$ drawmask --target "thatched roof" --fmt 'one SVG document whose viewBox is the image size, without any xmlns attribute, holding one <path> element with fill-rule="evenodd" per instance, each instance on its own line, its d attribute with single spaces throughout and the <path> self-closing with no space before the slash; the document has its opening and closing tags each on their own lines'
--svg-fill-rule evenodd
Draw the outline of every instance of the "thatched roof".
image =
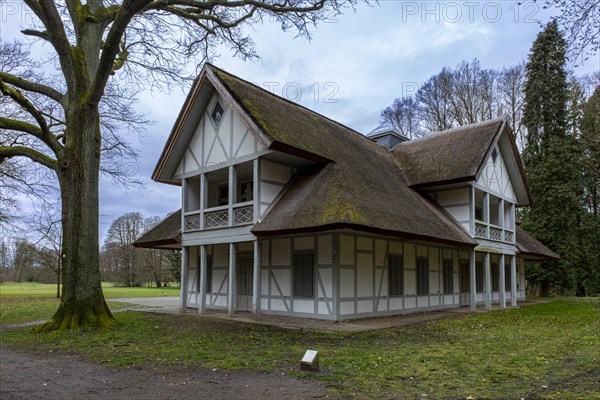
<svg viewBox="0 0 600 400">
<path fill-rule="evenodd" d="M 406 175 L 409 186 L 414 187 L 474 180 L 491 147 L 494 143 L 494 138 L 502 127 L 504 120 L 498 119 L 448 130 L 402 143 L 395 149 L 394 153 L 402 166 L 402 171 Z"/>
<path fill-rule="evenodd" d="M 252 231 L 256 236 L 323 230 L 335 228 L 347 228 L 472 247 L 477 243 L 442 211 L 408 186 L 392 153 L 359 133 L 319 114 L 273 94 L 239 78 L 213 67 L 217 76 L 231 95 L 253 119 L 271 143 L 270 147 L 284 151 L 297 150 L 314 154 L 330 162 L 317 171 L 310 171 L 298 177 L 264 218 L 256 224 Z"/>
<path fill-rule="evenodd" d="M 517 224 L 516 229 L 517 246 L 518 254 L 526 259 L 535 260 L 556 260 L 560 259 L 560 256 L 548 248 L 532 236 L 520 226 Z"/>
<path fill-rule="evenodd" d="M 158 224 L 138 238 L 133 244 L 134 247 L 147 248 L 180 248 L 181 236 L 181 210 L 172 213 Z"/>
<path fill-rule="evenodd" d="M 213 90 L 218 91 L 255 132 L 256 136 L 270 149 L 302 157 L 315 162 L 313 167 L 300 171 L 271 209 L 251 230 L 257 236 L 264 236 L 338 229 L 348 229 L 389 235 L 407 239 L 442 243 L 472 248 L 478 243 L 442 209 L 416 189 L 434 183 L 473 180 L 490 150 L 498 141 L 506 125 L 501 119 L 443 132 L 429 137 L 401 144 L 392 152 L 350 128 L 228 73 L 211 65 L 206 65 L 201 75 L 197 80 L 180 114 L 153 176 L 157 180 L 174 183 L 168 171 L 175 163 L 166 164 L 185 144 L 193 130 L 184 127 L 190 124 L 189 116 L 199 111 L 197 101 L 205 101 Z M 164 223 L 170 226 L 159 228 L 162 223 L 138 240 L 138 245 L 149 244 L 174 244 L 178 240 L 180 219 L 172 214 Z"/>
<path fill-rule="evenodd" d="M 531 194 L 528 188 L 524 171 L 512 134 L 504 119 L 500 118 L 447 130 L 399 144 L 393 151 L 407 180 L 409 186 L 416 189 L 454 183 L 475 181 L 482 172 L 485 164 L 497 144 L 500 148 L 507 162 L 516 168 L 508 168 L 508 173 L 516 195 L 518 205 L 531 205 Z"/>
</svg>

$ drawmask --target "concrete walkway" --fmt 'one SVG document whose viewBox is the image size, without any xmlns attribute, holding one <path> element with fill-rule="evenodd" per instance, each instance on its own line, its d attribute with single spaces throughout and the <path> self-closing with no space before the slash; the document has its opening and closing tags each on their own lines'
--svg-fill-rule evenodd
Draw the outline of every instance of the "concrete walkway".
<svg viewBox="0 0 600 400">
<path fill-rule="evenodd" d="M 153 298 L 112 298 L 107 300 L 113 302 L 117 302 L 128 303 L 134 305 L 139 305 L 147 307 L 155 307 L 164 309 L 179 308 L 181 303 L 180 297 L 155 297 Z"/>
<path fill-rule="evenodd" d="M 130 303 L 135 306 L 127 309 L 166 314 L 194 315 L 200 318 L 216 318 L 238 322 L 268 325 L 286 329 L 302 329 L 333 332 L 360 332 L 372 330 L 384 329 L 396 326 L 410 325 L 445 319 L 454 318 L 471 314 L 470 307 L 463 307 L 436 311 L 420 312 L 389 316 L 376 317 L 342 321 L 333 321 L 272 315 L 261 315 L 257 321 L 253 313 L 246 312 L 239 312 L 230 317 L 225 310 L 207 310 L 206 314 L 200 315 L 196 309 L 188 309 L 182 314 L 180 308 L 180 299 L 173 297 L 112 299 L 110 300 Z M 518 307 L 539 303 L 538 301 L 524 301 L 518 303 Z M 500 310 L 499 305 L 494 305 L 491 311 Z M 485 308 L 479 307 L 476 312 L 486 312 Z M 139 306 L 148 307 L 143 310 Z"/>
</svg>

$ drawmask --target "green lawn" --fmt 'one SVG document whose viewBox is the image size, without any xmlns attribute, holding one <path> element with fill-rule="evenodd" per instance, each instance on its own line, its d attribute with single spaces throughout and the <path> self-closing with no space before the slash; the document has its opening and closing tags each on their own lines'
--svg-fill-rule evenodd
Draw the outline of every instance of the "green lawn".
<svg viewBox="0 0 600 400">
<path fill-rule="evenodd" d="M 0 325 L 47 319 L 51 317 L 58 307 L 59 301 L 56 297 L 56 284 L 26 283 L 1 283 L 0 288 Z M 130 288 L 114 286 L 110 284 L 103 284 L 103 290 L 109 306 L 114 310 L 127 307 L 126 303 L 112 302 L 108 299 L 135 297 L 150 297 L 179 296 L 179 288 Z"/>
<path fill-rule="evenodd" d="M 58 352 L 75 352 L 87 359 L 113 365 L 131 366 L 138 365 L 176 370 L 189 366 L 226 369 L 239 369 L 302 375 L 310 379 L 319 379 L 329 386 L 332 397 L 420 399 L 465 399 L 471 396 L 477 399 L 599 399 L 600 392 L 600 304 L 587 299 L 555 299 L 550 302 L 521 308 L 469 315 L 459 318 L 369 332 L 348 334 L 279 329 L 260 325 L 239 323 L 194 315 L 162 315 L 123 311 L 115 316 L 121 323 L 117 329 L 76 333 L 32 334 L 30 328 L 2 333 L 2 343 Z M 322 372 L 315 374 L 298 372 L 298 362 L 308 348 L 320 350 Z"/>
</svg>

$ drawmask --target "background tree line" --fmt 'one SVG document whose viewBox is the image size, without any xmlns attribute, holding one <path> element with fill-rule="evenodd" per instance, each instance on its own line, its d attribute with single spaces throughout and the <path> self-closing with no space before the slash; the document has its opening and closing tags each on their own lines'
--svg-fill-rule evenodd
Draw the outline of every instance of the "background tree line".
<svg viewBox="0 0 600 400">
<path fill-rule="evenodd" d="M 139 211 L 122 215 L 112 222 L 100 253 L 102 281 L 132 287 L 137 287 L 146 285 L 158 287 L 178 285 L 180 277 L 180 255 L 178 250 L 165 250 L 134 248 L 132 244 L 137 238 L 160 222 L 160 217 L 144 217 Z M 54 283 L 60 282 L 61 264 L 61 250 L 60 241 L 55 240 L 60 237 L 60 226 L 47 223 L 40 224 L 38 232 L 43 234 L 36 239 L 20 237 L 3 237 L 0 243 L 0 281 Z M 35 226 L 32 221 L 29 226 Z M 58 289 L 56 294 L 60 296 Z"/>
<path fill-rule="evenodd" d="M 551 21 L 534 42 L 527 62 L 498 70 L 482 68 L 478 60 L 464 61 L 454 68 L 446 67 L 423 83 L 414 95 L 396 98 L 391 105 L 381 112 L 381 122 L 388 124 L 410 139 L 447 129 L 500 117 L 506 118 L 522 156 L 534 204 L 519 211 L 523 226 L 538 239 L 561 256 L 560 262 L 533 263 L 526 269 L 529 292 L 544 295 L 554 292 L 584 295 L 600 293 L 600 217 L 598 213 L 598 195 L 600 191 L 600 70 L 588 76 L 576 77 L 566 71 L 568 44 L 555 21 Z"/>
<path fill-rule="evenodd" d="M 152 228 L 162 220 L 160 217 L 144 217 L 140 212 L 131 212 L 123 215 L 115 219 L 111 224 L 100 254 L 100 266 L 102 281 L 118 282 L 126 286 L 131 287 L 146 285 L 152 285 L 158 287 L 168 286 L 178 282 L 181 270 L 179 250 L 166 250 L 139 248 L 133 247 L 133 242 L 145 232 Z"/>
</svg>

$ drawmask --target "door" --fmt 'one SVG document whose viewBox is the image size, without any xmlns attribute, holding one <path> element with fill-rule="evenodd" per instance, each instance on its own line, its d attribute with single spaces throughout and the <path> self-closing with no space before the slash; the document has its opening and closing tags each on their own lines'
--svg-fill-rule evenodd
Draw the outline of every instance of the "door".
<svg viewBox="0 0 600 400">
<path fill-rule="evenodd" d="M 237 259 L 236 273 L 237 291 L 237 311 L 251 311 L 252 307 L 253 283 L 253 258 L 252 253 L 239 253 Z"/>
<path fill-rule="evenodd" d="M 470 268 L 469 261 L 461 260 L 460 263 L 460 306 L 466 306 L 470 304 Z"/>
</svg>

